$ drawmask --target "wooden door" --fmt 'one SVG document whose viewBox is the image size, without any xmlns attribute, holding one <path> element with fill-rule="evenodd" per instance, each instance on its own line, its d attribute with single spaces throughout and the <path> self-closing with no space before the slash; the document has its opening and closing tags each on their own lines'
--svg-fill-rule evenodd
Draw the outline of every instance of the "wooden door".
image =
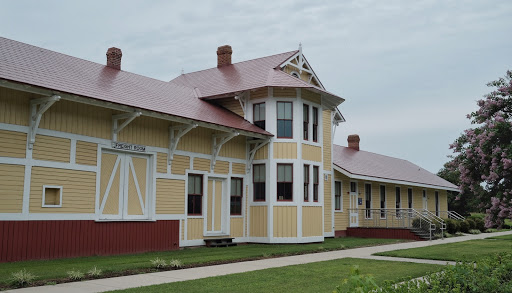
<svg viewBox="0 0 512 293">
<path fill-rule="evenodd" d="M 148 207 L 149 157 L 142 155 L 104 151 L 101 156 L 99 207 L 100 219 L 145 219 L 149 218 Z"/>
</svg>

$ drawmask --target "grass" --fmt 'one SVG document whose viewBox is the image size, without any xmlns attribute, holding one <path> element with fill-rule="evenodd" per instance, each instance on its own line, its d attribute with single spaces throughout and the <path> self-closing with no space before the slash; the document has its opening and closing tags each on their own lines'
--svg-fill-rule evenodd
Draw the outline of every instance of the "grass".
<svg viewBox="0 0 512 293">
<path fill-rule="evenodd" d="M 459 261 L 476 261 L 495 254 L 497 253 L 512 252 L 512 235 L 505 235 L 479 240 L 471 240 L 462 242 L 437 245 L 427 247 L 398 250 L 380 253 L 375 254 L 377 255 L 399 257 L 440 260 Z"/>
<path fill-rule="evenodd" d="M 327 238 L 323 243 L 274 245 L 255 244 L 241 245 L 235 247 L 221 248 L 190 248 L 174 251 L 156 252 L 128 255 L 104 256 L 87 257 L 41 261 L 28 261 L 8 263 L 0 263 L 0 285 L 7 286 L 12 273 L 25 269 L 38 277 L 34 280 L 44 280 L 50 282 L 60 279 L 67 278 L 67 271 L 76 270 L 86 272 L 95 267 L 102 270 L 103 274 L 108 276 L 109 273 L 152 268 L 150 261 L 158 257 L 167 261 L 174 259 L 180 260 L 184 266 L 252 259 L 265 256 L 269 257 L 283 255 L 289 255 L 319 251 L 341 249 L 341 245 L 348 248 L 395 243 L 404 241 L 395 239 L 347 238 Z"/>
<path fill-rule="evenodd" d="M 362 274 L 372 274 L 378 284 L 382 284 L 386 280 L 398 281 L 404 278 L 413 278 L 425 275 L 431 272 L 440 270 L 442 266 L 437 265 L 371 260 L 345 258 L 336 260 L 289 266 L 208 278 L 136 288 L 120 291 L 111 291 L 115 292 L 195 292 L 199 293 L 204 292 L 212 293 L 219 292 L 242 292 L 246 293 L 261 292 L 332 292 L 341 281 L 349 276 L 350 268 L 355 265 L 359 266 Z"/>
</svg>

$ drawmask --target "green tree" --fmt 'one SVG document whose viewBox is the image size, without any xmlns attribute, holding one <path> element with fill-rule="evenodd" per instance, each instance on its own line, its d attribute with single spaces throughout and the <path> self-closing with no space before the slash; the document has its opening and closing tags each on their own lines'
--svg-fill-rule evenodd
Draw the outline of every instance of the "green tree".
<svg viewBox="0 0 512 293">
<path fill-rule="evenodd" d="M 456 212 L 464 216 L 469 216 L 471 212 L 481 212 L 485 211 L 480 205 L 480 201 L 479 199 L 485 191 L 480 185 L 474 193 L 468 190 L 462 193 L 465 195 L 461 197 L 459 192 L 448 191 L 448 209 Z M 450 163 L 446 163 L 442 169 L 437 173 L 438 176 L 460 187 L 460 173 L 458 169 L 453 170 L 449 166 Z"/>
</svg>

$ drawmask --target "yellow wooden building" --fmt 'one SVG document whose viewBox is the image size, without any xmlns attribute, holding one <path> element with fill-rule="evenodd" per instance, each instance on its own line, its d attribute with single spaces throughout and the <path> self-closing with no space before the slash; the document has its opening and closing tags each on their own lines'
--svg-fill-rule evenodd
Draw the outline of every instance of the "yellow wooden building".
<svg viewBox="0 0 512 293">
<path fill-rule="evenodd" d="M 446 192 L 456 187 L 426 171 L 415 177 L 381 178 L 382 173 L 362 172 L 344 165 L 344 161 L 353 158 L 353 165 L 367 164 L 358 156 L 338 156 L 345 148 L 333 145 L 334 130 L 344 119 L 337 107 L 345 100 L 326 90 L 303 55 L 302 49 L 238 63 L 231 63 L 232 47 L 222 46 L 217 50 L 218 67 L 181 75 L 169 82 L 160 81 L 121 70 L 121 49 L 109 48 L 106 66 L 0 37 L 0 235 L 4 241 L 0 249 L 0 261 L 175 249 L 186 246 L 204 245 L 209 239 L 229 239 L 234 242 L 283 243 L 321 242 L 326 237 L 341 235 L 365 222 L 355 211 L 363 208 L 360 201 L 366 191 L 372 199 L 366 208 L 427 209 L 439 216 L 448 215 Z M 390 199 L 398 186 L 402 189 L 400 205 Z M 378 205 L 380 186 L 385 186 L 385 206 Z M 391 163 L 390 170 L 398 168 Z"/>
</svg>

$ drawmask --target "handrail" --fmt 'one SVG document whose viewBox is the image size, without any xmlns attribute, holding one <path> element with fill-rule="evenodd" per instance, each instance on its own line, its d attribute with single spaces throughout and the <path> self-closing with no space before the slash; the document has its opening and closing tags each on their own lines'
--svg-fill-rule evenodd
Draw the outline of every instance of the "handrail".
<svg viewBox="0 0 512 293">
<path fill-rule="evenodd" d="M 441 233 L 441 238 L 444 238 L 444 230 L 446 230 L 446 224 L 443 219 L 430 211 L 425 209 L 423 209 L 422 212 L 428 217 L 439 224 L 440 225 Z"/>
<path fill-rule="evenodd" d="M 385 224 L 385 227 L 395 227 L 414 228 L 423 230 L 429 234 L 430 241 L 432 239 L 432 233 L 438 229 L 434 222 L 438 222 L 438 219 L 432 218 L 425 214 L 414 209 L 404 209 L 370 208 L 372 209 L 348 208 L 349 214 L 355 211 L 359 216 L 358 225 L 369 227 L 381 227 Z M 439 224 L 440 228 L 444 228 L 442 224 Z M 415 224 L 416 219 L 420 220 Z M 441 235 L 443 234 L 443 230 L 441 230 Z"/>
<path fill-rule="evenodd" d="M 461 221 L 465 220 L 465 217 L 461 215 L 455 211 L 440 211 L 441 214 L 446 214 L 446 217 L 449 219 L 461 220 Z"/>
</svg>

